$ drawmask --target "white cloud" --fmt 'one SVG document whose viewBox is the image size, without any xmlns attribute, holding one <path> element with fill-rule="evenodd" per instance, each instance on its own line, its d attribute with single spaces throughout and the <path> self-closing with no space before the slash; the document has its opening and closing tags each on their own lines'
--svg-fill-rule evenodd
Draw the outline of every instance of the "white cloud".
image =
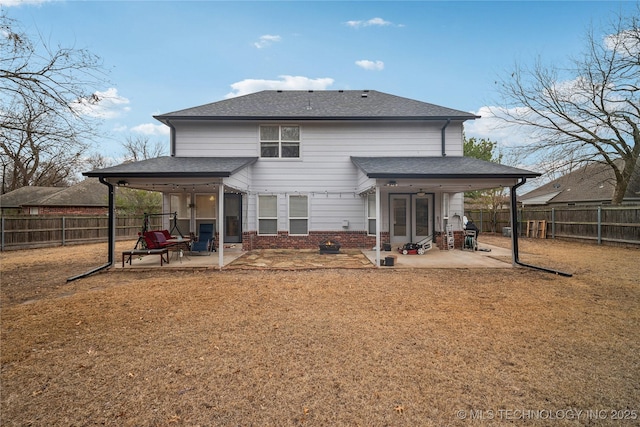
<svg viewBox="0 0 640 427">
<path fill-rule="evenodd" d="M 334 79 L 330 78 L 321 78 L 313 79 L 302 76 L 297 76 L 281 75 L 279 80 L 251 79 L 247 79 L 231 84 L 232 92 L 228 93 L 224 98 L 230 98 L 244 95 L 264 90 L 323 90 L 330 86 L 334 83 Z"/>
<path fill-rule="evenodd" d="M 612 50 L 617 49 L 622 55 L 629 56 L 636 56 L 640 51 L 640 35 L 637 29 L 635 31 L 631 30 L 627 30 L 617 34 L 608 35 L 604 39 L 604 44 L 607 49 Z"/>
<path fill-rule="evenodd" d="M 384 63 L 385 62 L 381 61 L 360 60 L 355 62 L 355 64 L 362 68 L 366 70 L 383 70 L 384 68 Z"/>
<path fill-rule="evenodd" d="M 254 46 L 259 49 L 261 49 L 269 46 L 273 43 L 282 41 L 282 40 L 281 36 L 277 35 L 263 35 L 261 36 L 260 36 L 258 41 L 254 43 Z"/>
<path fill-rule="evenodd" d="M 472 113 L 482 118 L 465 122 L 464 127 L 467 138 L 474 137 L 480 139 L 484 138 L 496 142 L 502 147 L 514 147 L 527 145 L 533 142 L 531 129 L 521 125 L 509 124 L 500 118 L 502 111 L 501 107 L 489 106 L 483 106 L 477 111 Z M 519 111 L 518 114 L 524 113 L 524 111 Z M 516 115 L 515 111 L 510 115 Z"/>
<path fill-rule="evenodd" d="M 122 113 L 130 111 L 130 107 L 127 105 L 131 102 L 127 98 L 120 96 L 116 88 L 110 88 L 103 92 L 98 91 L 94 93 L 93 98 L 76 100 L 72 107 L 77 114 L 106 119 L 111 119 L 120 116 Z"/>
<path fill-rule="evenodd" d="M 393 23 L 385 20 L 382 18 L 376 17 L 371 19 L 363 21 L 364 20 L 352 20 L 345 22 L 346 25 L 353 28 L 358 28 L 372 26 L 390 26 L 394 25 Z"/>
<path fill-rule="evenodd" d="M 17 6 L 38 5 L 45 3 L 47 3 L 52 1 L 54 0 L 0 0 L 0 6 L 9 7 Z"/>
<path fill-rule="evenodd" d="M 161 124 L 145 123 L 130 128 L 131 132 L 142 134 L 144 135 L 161 136 L 170 135 L 170 130 L 168 126 Z"/>
</svg>

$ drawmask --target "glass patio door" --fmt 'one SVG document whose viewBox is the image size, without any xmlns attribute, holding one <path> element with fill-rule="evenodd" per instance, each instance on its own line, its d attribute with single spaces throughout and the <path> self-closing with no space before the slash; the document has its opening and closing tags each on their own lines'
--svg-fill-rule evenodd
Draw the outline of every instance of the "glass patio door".
<svg viewBox="0 0 640 427">
<path fill-rule="evenodd" d="M 429 236 L 433 235 L 433 228 L 432 197 L 431 195 L 414 195 L 412 198 L 413 205 L 412 226 L 413 242 L 417 243 Z"/>
<path fill-rule="evenodd" d="M 410 228 L 411 230 L 410 211 L 410 195 L 390 195 L 390 240 L 392 246 L 407 243 L 411 241 Z"/>
<path fill-rule="evenodd" d="M 224 217 L 225 221 L 224 232 L 224 243 L 242 243 L 242 194 L 237 194 L 229 193 L 224 195 Z"/>
<path fill-rule="evenodd" d="M 406 243 L 416 243 L 433 234 L 433 208 L 432 195 L 424 195 L 420 196 L 407 194 L 403 195 L 390 195 L 390 238 L 392 246 L 396 246 Z"/>
</svg>

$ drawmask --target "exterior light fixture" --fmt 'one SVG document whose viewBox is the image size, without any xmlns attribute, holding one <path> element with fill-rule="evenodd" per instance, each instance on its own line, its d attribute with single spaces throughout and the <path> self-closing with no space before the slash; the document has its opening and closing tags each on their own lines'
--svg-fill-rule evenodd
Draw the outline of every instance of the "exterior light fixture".
<svg viewBox="0 0 640 427">
<path fill-rule="evenodd" d="M 130 186 L 129 185 L 129 183 L 125 180 L 121 180 L 117 182 L 117 186 L 122 187 Z"/>
<path fill-rule="evenodd" d="M 384 184 L 389 187 L 396 187 L 398 185 L 396 181 L 394 180 L 390 180 L 390 182 L 389 180 L 387 184 Z"/>
</svg>

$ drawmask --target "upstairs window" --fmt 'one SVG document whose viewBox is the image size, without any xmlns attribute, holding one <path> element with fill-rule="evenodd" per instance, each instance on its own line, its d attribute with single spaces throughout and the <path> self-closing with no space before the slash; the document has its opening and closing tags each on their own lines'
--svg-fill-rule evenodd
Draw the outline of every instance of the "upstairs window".
<svg viewBox="0 0 640 427">
<path fill-rule="evenodd" d="M 300 158 L 300 127 L 292 125 L 262 125 L 260 128 L 260 156 L 264 158 Z"/>
</svg>

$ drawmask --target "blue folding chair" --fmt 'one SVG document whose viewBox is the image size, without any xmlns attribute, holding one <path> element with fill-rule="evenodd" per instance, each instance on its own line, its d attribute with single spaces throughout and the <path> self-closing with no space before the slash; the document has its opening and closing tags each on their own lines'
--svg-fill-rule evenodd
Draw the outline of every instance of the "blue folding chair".
<svg viewBox="0 0 640 427">
<path fill-rule="evenodd" d="M 211 250 L 215 250 L 214 245 L 214 235 L 213 224 L 201 223 L 199 226 L 199 230 L 197 238 L 197 241 L 192 242 L 191 253 L 198 252 L 202 254 L 204 252 L 208 255 L 210 255 Z"/>
</svg>

